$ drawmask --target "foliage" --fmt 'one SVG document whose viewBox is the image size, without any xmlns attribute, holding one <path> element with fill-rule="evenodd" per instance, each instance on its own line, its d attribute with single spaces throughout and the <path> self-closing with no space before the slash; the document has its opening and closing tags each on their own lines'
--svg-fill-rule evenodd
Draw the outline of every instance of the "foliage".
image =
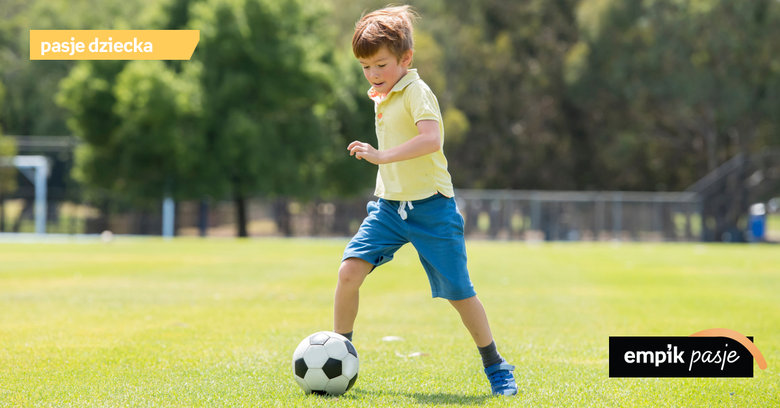
<svg viewBox="0 0 780 408">
<path fill-rule="evenodd" d="M 188 71 L 178 76 L 159 61 L 134 61 L 127 65 L 117 77 L 114 92 L 116 96 L 115 113 L 122 119 L 109 146 L 115 151 L 106 154 L 115 158 L 114 169 L 115 185 L 135 197 L 157 200 L 164 194 L 176 197 L 196 197 L 205 190 L 198 172 L 199 161 L 207 154 L 197 123 L 200 113 L 200 90 L 190 78 L 196 75 Z"/>
<path fill-rule="evenodd" d="M 467 124 L 468 137 L 448 150 L 455 186 L 498 188 L 576 188 L 577 180 L 573 176 L 574 158 L 572 144 L 581 139 L 571 135 L 571 120 L 563 105 L 565 94 L 562 77 L 562 55 L 576 37 L 576 27 L 570 14 L 575 1 L 554 2 L 542 1 L 514 2 L 480 1 L 459 3 L 431 2 L 429 9 L 422 10 L 421 27 L 431 32 L 444 51 L 443 65 L 448 87 L 438 95 L 462 112 Z"/>
<path fill-rule="evenodd" d="M 349 54 L 337 53 L 334 61 L 335 79 L 328 94 L 324 96 L 326 109 L 321 116 L 326 137 L 325 144 L 320 152 L 320 160 L 324 165 L 322 176 L 320 193 L 322 197 L 343 197 L 370 192 L 376 179 L 376 167 L 366 161 L 349 159 L 347 155 L 346 146 L 354 140 L 375 140 L 373 103 L 366 96 L 367 87 L 359 64 L 355 62 L 350 50 Z"/>
<path fill-rule="evenodd" d="M 354 101 L 358 72 L 322 40 L 329 35 L 319 22 L 320 11 L 295 2 L 278 3 L 248 0 L 244 1 L 176 1 L 162 9 L 172 14 L 167 18 L 158 14 L 153 20 L 166 27 L 199 28 L 202 36 L 193 61 L 182 63 L 99 61 L 77 63 L 61 84 L 57 103 L 69 112 L 68 126 L 85 144 L 79 147 L 75 177 L 88 185 L 96 196 L 119 193 L 139 204 L 153 204 L 169 193 L 178 198 L 235 197 L 240 213 L 244 213 L 243 200 L 251 195 L 284 196 L 307 198 L 362 191 L 373 177 L 364 164 L 345 160 L 344 147 L 358 135 L 371 131 L 369 104 L 358 106 Z M 239 215 L 239 234 L 244 233 L 245 216 Z"/>
<path fill-rule="evenodd" d="M 469 188 L 682 190 L 736 153 L 758 151 L 780 144 L 777 114 L 780 110 L 780 41 L 780 2 L 759 0 L 740 5 L 727 0 L 649 0 L 629 3 L 615 0 L 509 1 L 483 0 L 464 2 L 421 0 L 412 2 L 422 17 L 417 24 L 414 64 L 438 96 L 445 120 L 446 150 L 456 187 Z M 97 146 L 121 132 L 139 132 L 144 125 L 123 123 L 112 92 L 126 63 L 75 64 L 67 61 L 28 61 L 28 28 L 197 28 L 203 31 L 193 62 L 166 62 L 167 72 L 156 80 L 173 81 L 171 87 L 200 87 L 202 109 L 186 110 L 191 119 L 164 134 L 191 133 L 187 126 L 201 124 L 188 138 L 214 154 L 203 159 L 198 174 L 211 197 L 260 195 L 309 197 L 348 194 L 369 190 L 375 170 L 343 155 L 343 144 L 372 135 L 371 103 L 365 96 L 366 85 L 350 54 L 349 42 L 355 22 L 364 11 L 383 6 L 386 2 L 332 0 L 313 6 L 296 1 L 234 0 L 159 0 L 142 4 L 141 0 L 75 1 L 7 0 L 0 7 L 0 75 L 6 91 L 0 122 L 8 134 L 57 135 L 73 132 Z M 114 160 L 92 158 L 91 181 L 96 187 L 109 188 Z M 86 99 L 83 106 L 53 103 L 59 82 Z M 124 109 L 121 114 L 138 121 L 145 113 Z M 78 78 L 85 82 L 83 91 L 69 84 Z M 160 191 L 160 180 L 151 179 L 149 187 Z"/>
<path fill-rule="evenodd" d="M 780 73 L 780 48 L 774 39 L 780 35 L 780 8 L 776 2 L 758 1 L 738 5 L 724 0 L 696 1 L 659 1 L 644 2 L 583 1 L 579 8 L 580 40 L 568 55 L 568 82 L 571 100 L 579 110 L 594 112 L 582 121 L 589 134 L 602 136 L 592 139 L 605 148 L 594 151 L 595 166 L 603 174 L 616 174 L 615 188 L 640 187 L 684 188 L 698 177 L 739 152 L 752 152 L 779 142 L 777 117 L 779 88 L 777 78 Z M 621 170 L 634 167 L 634 174 Z"/>
<path fill-rule="evenodd" d="M 0 127 L 0 211 L 3 211 L 2 202 L 3 193 L 6 193 L 15 191 L 17 187 L 16 178 L 16 171 L 14 167 L 4 162 L 13 158 L 17 153 L 16 145 L 13 139 L 3 136 L 2 129 Z M 1 82 L 0 84 L 0 105 L 2 105 L 4 94 L 4 89 Z M 0 218 L 2 218 L 4 214 L 0 214 Z"/>
<path fill-rule="evenodd" d="M 307 11 L 301 3 L 289 1 L 281 3 L 250 0 L 233 3 L 221 0 L 201 4 L 194 9 L 195 20 L 189 24 L 193 27 L 201 27 L 201 38 L 195 58 L 202 64 L 200 80 L 204 102 L 203 128 L 212 160 L 233 194 L 245 197 L 251 194 L 312 194 L 320 179 L 317 156 L 325 140 L 318 118 L 322 110 L 318 103 L 327 90 L 329 78 L 324 60 L 328 51 L 309 28 L 317 25 L 316 12 Z"/>
<path fill-rule="evenodd" d="M 202 66 L 199 83 L 203 93 L 202 130 L 209 155 L 203 157 L 219 181 L 211 184 L 213 196 L 231 195 L 236 201 L 238 215 L 239 235 L 246 235 L 244 199 L 257 194 L 281 197 L 291 196 L 308 199 L 325 195 L 330 191 L 355 191 L 356 186 L 328 181 L 336 173 L 354 168 L 333 163 L 343 161 L 346 135 L 350 128 L 342 125 L 352 119 L 344 116 L 354 110 L 350 100 L 351 95 L 340 82 L 339 73 L 354 73 L 340 67 L 327 40 L 328 32 L 322 29 L 321 10 L 298 1 L 279 2 L 252 0 L 234 2 L 218 0 L 198 4 L 192 9 L 193 19 L 189 26 L 201 29 L 201 38 L 195 59 Z M 360 125 L 350 127 L 362 130 Z"/>
<path fill-rule="evenodd" d="M 11 160 L 16 154 L 17 149 L 14 140 L 5 136 L 0 133 L 0 201 L 4 193 L 13 193 L 17 188 L 17 173 L 15 167 L 5 161 Z M 2 208 L 2 204 L 0 204 L 0 208 Z"/>
<path fill-rule="evenodd" d="M 86 0 L 64 1 L 32 0 L 4 0 L 0 5 L 0 78 L 7 89 L 6 102 L 0 111 L 0 121 L 7 134 L 20 135 L 60 136 L 71 134 L 65 123 L 69 113 L 55 102 L 59 81 L 66 76 L 74 65 L 73 61 L 29 61 L 29 29 L 80 29 L 85 28 L 108 29 L 126 29 L 144 25 L 154 7 L 143 7 L 144 2 L 140 0 Z"/>
</svg>

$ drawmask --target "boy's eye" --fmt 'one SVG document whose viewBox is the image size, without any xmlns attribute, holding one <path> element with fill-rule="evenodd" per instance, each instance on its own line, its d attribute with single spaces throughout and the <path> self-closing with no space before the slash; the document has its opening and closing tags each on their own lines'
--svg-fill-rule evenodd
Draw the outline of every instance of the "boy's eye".
<svg viewBox="0 0 780 408">
<path fill-rule="evenodd" d="M 379 68 L 383 68 L 387 65 L 385 64 L 379 64 L 378 66 Z"/>
</svg>

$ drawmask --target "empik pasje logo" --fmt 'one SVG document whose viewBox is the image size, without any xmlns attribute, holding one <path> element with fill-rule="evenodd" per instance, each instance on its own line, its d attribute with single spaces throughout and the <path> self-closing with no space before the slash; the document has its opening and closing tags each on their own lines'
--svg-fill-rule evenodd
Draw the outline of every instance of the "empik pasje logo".
<svg viewBox="0 0 780 408">
<path fill-rule="evenodd" d="M 747 337 L 735 331 L 727 329 L 710 329 L 695 333 L 689 336 L 641 336 L 627 337 L 609 336 L 609 377 L 753 377 L 753 359 L 761 370 L 766 369 L 767 363 L 760 351 L 755 345 L 752 337 Z"/>
</svg>

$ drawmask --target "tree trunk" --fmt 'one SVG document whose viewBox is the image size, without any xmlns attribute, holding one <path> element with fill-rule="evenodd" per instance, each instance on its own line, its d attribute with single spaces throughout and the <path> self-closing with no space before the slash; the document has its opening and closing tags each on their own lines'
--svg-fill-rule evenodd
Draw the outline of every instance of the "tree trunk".
<svg viewBox="0 0 780 408">
<path fill-rule="evenodd" d="M 199 235 L 202 237 L 206 237 L 208 233 L 209 221 L 209 208 L 207 199 L 201 199 L 199 207 L 199 222 L 198 220 Z"/>
<path fill-rule="evenodd" d="M 24 202 L 22 210 L 12 226 L 12 232 L 19 233 L 21 228 L 21 224 L 24 217 L 28 215 L 32 215 L 33 209 L 32 200 L 24 199 Z"/>
<path fill-rule="evenodd" d="M 289 210 L 289 201 L 285 197 L 280 197 L 275 200 L 273 205 L 275 217 L 276 222 L 278 231 L 287 237 L 292 236 L 292 229 L 291 218 Z"/>
<path fill-rule="evenodd" d="M 248 237 L 247 226 L 246 199 L 243 195 L 237 194 L 234 196 L 234 200 L 236 212 L 237 232 L 237 237 Z"/>
</svg>

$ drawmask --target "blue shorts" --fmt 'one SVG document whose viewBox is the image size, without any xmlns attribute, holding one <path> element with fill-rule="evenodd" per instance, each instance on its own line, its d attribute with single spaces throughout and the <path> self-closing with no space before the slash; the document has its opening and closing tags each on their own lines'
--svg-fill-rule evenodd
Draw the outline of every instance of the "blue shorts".
<svg viewBox="0 0 780 408">
<path fill-rule="evenodd" d="M 411 207 L 403 206 L 407 218 L 403 220 L 398 208 L 403 202 L 381 199 L 369 202 L 367 206 L 368 215 L 361 224 L 359 230 L 346 247 L 342 261 L 351 258 L 363 259 L 376 267 L 390 261 L 397 250 L 410 241 L 416 249 L 428 277 L 433 297 L 440 297 L 451 300 L 462 300 L 476 295 L 469 276 L 463 231 L 464 221 L 458 210 L 454 199 L 438 194 L 428 198 L 411 202 Z"/>
</svg>

